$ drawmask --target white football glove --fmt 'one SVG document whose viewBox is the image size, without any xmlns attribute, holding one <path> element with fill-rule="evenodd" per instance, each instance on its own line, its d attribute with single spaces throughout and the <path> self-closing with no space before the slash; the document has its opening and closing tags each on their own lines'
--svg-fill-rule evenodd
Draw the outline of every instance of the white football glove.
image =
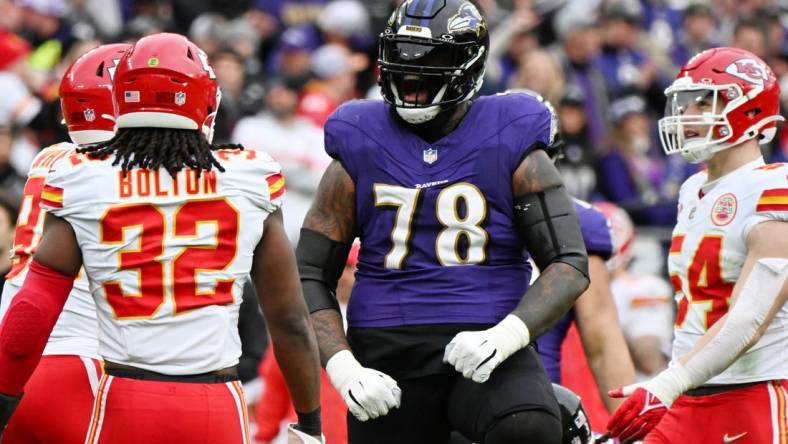
<svg viewBox="0 0 788 444">
<path fill-rule="evenodd" d="M 298 430 L 294 426 L 296 424 L 288 424 L 287 440 L 287 444 L 324 444 L 325 439 L 322 435 L 319 439 L 317 437 L 309 435 L 308 434 Z"/>
<path fill-rule="evenodd" d="M 443 361 L 451 365 L 465 377 L 478 383 L 482 383 L 488 380 L 493 370 L 512 354 L 528 345 L 530 341 L 530 332 L 522 320 L 516 316 L 510 314 L 495 326 L 484 331 L 464 332 L 458 333 L 446 347 Z"/>
<path fill-rule="evenodd" d="M 395 380 L 383 373 L 373 369 L 362 367 L 349 350 L 343 350 L 333 355 L 327 363 L 326 370 L 333 385 L 341 395 L 351 413 L 360 421 L 367 421 L 387 414 L 391 408 L 399 408 L 401 400 L 401 391 Z"/>
</svg>

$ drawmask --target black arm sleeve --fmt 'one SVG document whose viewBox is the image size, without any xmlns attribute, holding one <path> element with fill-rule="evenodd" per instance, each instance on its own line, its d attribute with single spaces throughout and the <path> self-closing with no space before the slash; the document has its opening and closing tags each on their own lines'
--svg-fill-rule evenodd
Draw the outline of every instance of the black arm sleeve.
<svg viewBox="0 0 788 444">
<path fill-rule="evenodd" d="M 588 278 L 588 259 L 578 217 L 575 211 L 574 204 L 563 186 L 558 186 L 540 192 L 529 194 L 520 198 L 515 201 L 515 217 L 519 231 L 526 244 L 529 253 L 539 268 L 543 270 L 552 262 L 562 262 L 572 266 Z"/>
<path fill-rule="evenodd" d="M 296 251 L 297 262 L 304 295 L 307 305 L 311 313 L 325 309 L 332 309 L 339 310 L 339 305 L 335 293 L 338 281 L 344 269 L 351 246 L 351 244 L 337 242 L 330 239 L 321 233 L 302 227 Z"/>
</svg>

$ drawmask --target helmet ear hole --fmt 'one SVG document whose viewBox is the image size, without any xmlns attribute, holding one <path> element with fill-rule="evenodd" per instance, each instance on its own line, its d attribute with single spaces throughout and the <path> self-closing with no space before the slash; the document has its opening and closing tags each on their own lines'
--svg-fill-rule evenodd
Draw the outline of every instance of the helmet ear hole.
<svg viewBox="0 0 788 444">
<path fill-rule="evenodd" d="M 761 114 L 762 110 L 759 108 L 752 108 L 754 109 L 746 110 L 744 113 L 747 117 L 751 119 L 755 117 L 760 114 Z"/>
</svg>

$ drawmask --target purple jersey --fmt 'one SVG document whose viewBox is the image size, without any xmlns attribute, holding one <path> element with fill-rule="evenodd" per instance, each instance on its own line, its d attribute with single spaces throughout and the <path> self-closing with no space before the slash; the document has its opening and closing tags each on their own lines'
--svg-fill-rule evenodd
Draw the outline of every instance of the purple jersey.
<svg viewBox="0 0 788 444">
<path fill-rule="evenodd" d="M 612 238 L 609 223 L 603 214 L 586 202 L 575 199 L 575 207 L 580 221 L 581 229 L 587 251 L 589 256 L 594 255 L 606 260 L 611 257 L 613 253 Z M 574 317 L 574 308 L 565 315 L 544 334 L 537 339 L 538 350 L 545 368 L 552 382 L 557 383 L 561 382 L 560 362 L 561 346 Z"/>
<path fill-rule="evenodd" d="M 427 143 L 390 116 L 389 106 L 380 101 L 357 101 L 344 104 L 334 113 L 325 126 L 326 148 L 329 155 L 340 161 L 355 183 L 357 233 L 361 240 L 358 269 L 348 308 L 348 324 L 352 327 L 391 327 L 412 325 L 466 323 L 494 324 L 511 312 L 527 289 L 531 270 L 513 218 L 512 175 L 526 155 L 537 146 L 550 143 L 555 125 L 551 112 L 541 103 L 524 93 L 478 98 L 455 130 L 435 143 Z"/>
</svg>

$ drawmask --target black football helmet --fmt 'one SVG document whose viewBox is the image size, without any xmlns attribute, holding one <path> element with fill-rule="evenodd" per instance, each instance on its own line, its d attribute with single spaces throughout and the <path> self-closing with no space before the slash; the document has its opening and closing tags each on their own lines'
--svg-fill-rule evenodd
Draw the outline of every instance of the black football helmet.
<svg viewBox="0 0 788 444">
<path fill-rule="evenodd" d="M 563 431 L 563 435 L 562 444 L 592 444 L 594 441 L 588 417 L 582 405 L 580 397 L 567 388 L 557 384 L 552 384 L 554 393 L 558 401 L 561 412 L 561 416 Z"/>
<path fill-rule="evenodd" d="M 394 11 L 386 27 L 379 37 L 380 84 L 385 101 L 395 107 L 399 115 L 407 122 L 414 124 L 423 123 L 433 119 L 442 111 L 472 98 L 481 89 L 489 47 L 489 36 L 486 22 L 475 5 L 468 0 L 406 0 Z"/>
</svg>

